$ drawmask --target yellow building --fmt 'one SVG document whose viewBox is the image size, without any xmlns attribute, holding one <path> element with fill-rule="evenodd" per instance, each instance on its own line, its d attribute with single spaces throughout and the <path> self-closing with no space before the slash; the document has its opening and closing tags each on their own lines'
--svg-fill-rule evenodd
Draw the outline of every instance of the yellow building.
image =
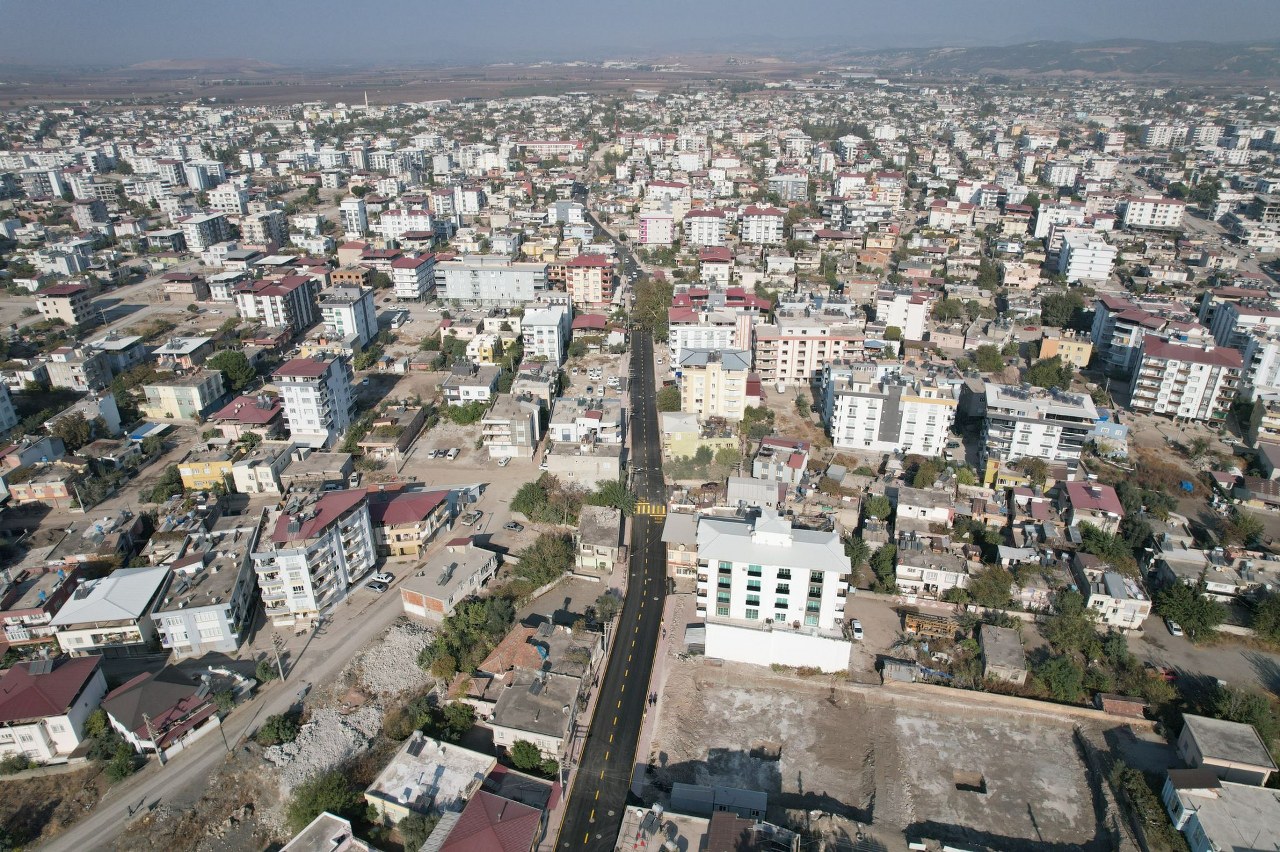
<svg viewBox="0 0 1280 852">
<path fill-rule="evenodd" d="M 1045 327 L 1038 358 L 1043 359 L 1059 356 L 1064 363 L 1068 363 L 1080 370 L 1088 366 L 1092 353 L 1092 344 L 1087 336 L 1068 330 Z"/>
<path fill-rule="evenodd" d="M 232 470 L 236 452 L 229 450 L 210 450 L 193 456 L 179 464 L 178 469 L 184 488 L 188 490 L 209 490 L 218 485 L 228 489 L 232 478 Z"/>
</svg>

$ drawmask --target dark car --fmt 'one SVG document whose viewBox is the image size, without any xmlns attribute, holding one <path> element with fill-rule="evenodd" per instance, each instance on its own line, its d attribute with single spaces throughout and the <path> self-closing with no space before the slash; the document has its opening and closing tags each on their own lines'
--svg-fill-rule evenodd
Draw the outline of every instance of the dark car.
<svg viewBox="0 0 1280 852">
<path fill-rule="evenodd" d="M 518 522 L 512 521 L 504 525 L 504 530 L 510 531 L 518 533 L 524 531 L 524 526 Z"/>
</svg>

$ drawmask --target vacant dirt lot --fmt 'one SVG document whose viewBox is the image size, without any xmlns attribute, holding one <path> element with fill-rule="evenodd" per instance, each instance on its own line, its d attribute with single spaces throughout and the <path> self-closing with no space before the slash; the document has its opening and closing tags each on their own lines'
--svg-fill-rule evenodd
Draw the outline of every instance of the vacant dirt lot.
<svg viewBox="0 0 1280 852">
<path fill-rule="evenodd" d="M 46 840 L 54 836 L 97 802 L 109 784 L 96 766 L 88 765 L 79 770 L 18 780 L 6 778 L 3 782 L 4 795 L 0 797 L 0 824 L 18 844 L 34 846 L 36 842 Z"/>
<path fill-rule="evenodd" d="M 933 700 L 880 688 L 858 688 L 837 680 L 788 678 L 760 668 L 731 664 L 717 666 L 698 659 L 673 663 L 658 708 L 659 714 L 645 796 L 663 797 L 671 782 L 722 784 L 768 792 L 771 818 L 797 825 L 808 811 L 823 811 L 902 835 L 982 844 L 1001 849 L 1033 849 L 1058 844 L 1077 849 L 1110 849 L 1112 840 L 1101 831 L 1086 766 L 1076 750 L 1071 723 L 1001 710 Z"/>
</svg>

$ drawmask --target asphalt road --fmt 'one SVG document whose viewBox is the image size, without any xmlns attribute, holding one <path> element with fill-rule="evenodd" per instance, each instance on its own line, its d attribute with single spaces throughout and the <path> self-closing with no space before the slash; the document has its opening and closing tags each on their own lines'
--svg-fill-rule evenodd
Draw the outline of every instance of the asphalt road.
<svg viewBox="0 0 1280 852">
<path fill-rule="evenodd" d="M 616 628 L 617 632 L 576 776 L 570 791 L 556 848 L 605 852 L 614 849 L 636 764 L 637 743 L 648 701 L 650 677 L 660 633 L 665 592 L 665 553 L 661 541 L 662 517 L 637 514 L 633 520 L 628 590 Z M 634 490 L 641 501 L 665 506 L 658 427 L 652 341 L 650 335 L 634 331 L 632 338 L 632 467 Z"/>
</svg>

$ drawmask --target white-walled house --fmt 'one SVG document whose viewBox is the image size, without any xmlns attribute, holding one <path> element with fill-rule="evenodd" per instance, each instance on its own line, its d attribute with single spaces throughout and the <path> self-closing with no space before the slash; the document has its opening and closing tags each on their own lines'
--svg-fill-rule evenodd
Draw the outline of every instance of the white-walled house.
<svg viewBox="0 0 1280 852">
<path fill-rule="evenodd" d="M 84 738 L 84 721 L 99 705 L 108 688 L 102 669 L 102 657 L 95 655 L 16 663 L 0 680 L 0 758 L 21 754 L 36 762 L 59 762 L 76 749 Z"/>
</svg>

